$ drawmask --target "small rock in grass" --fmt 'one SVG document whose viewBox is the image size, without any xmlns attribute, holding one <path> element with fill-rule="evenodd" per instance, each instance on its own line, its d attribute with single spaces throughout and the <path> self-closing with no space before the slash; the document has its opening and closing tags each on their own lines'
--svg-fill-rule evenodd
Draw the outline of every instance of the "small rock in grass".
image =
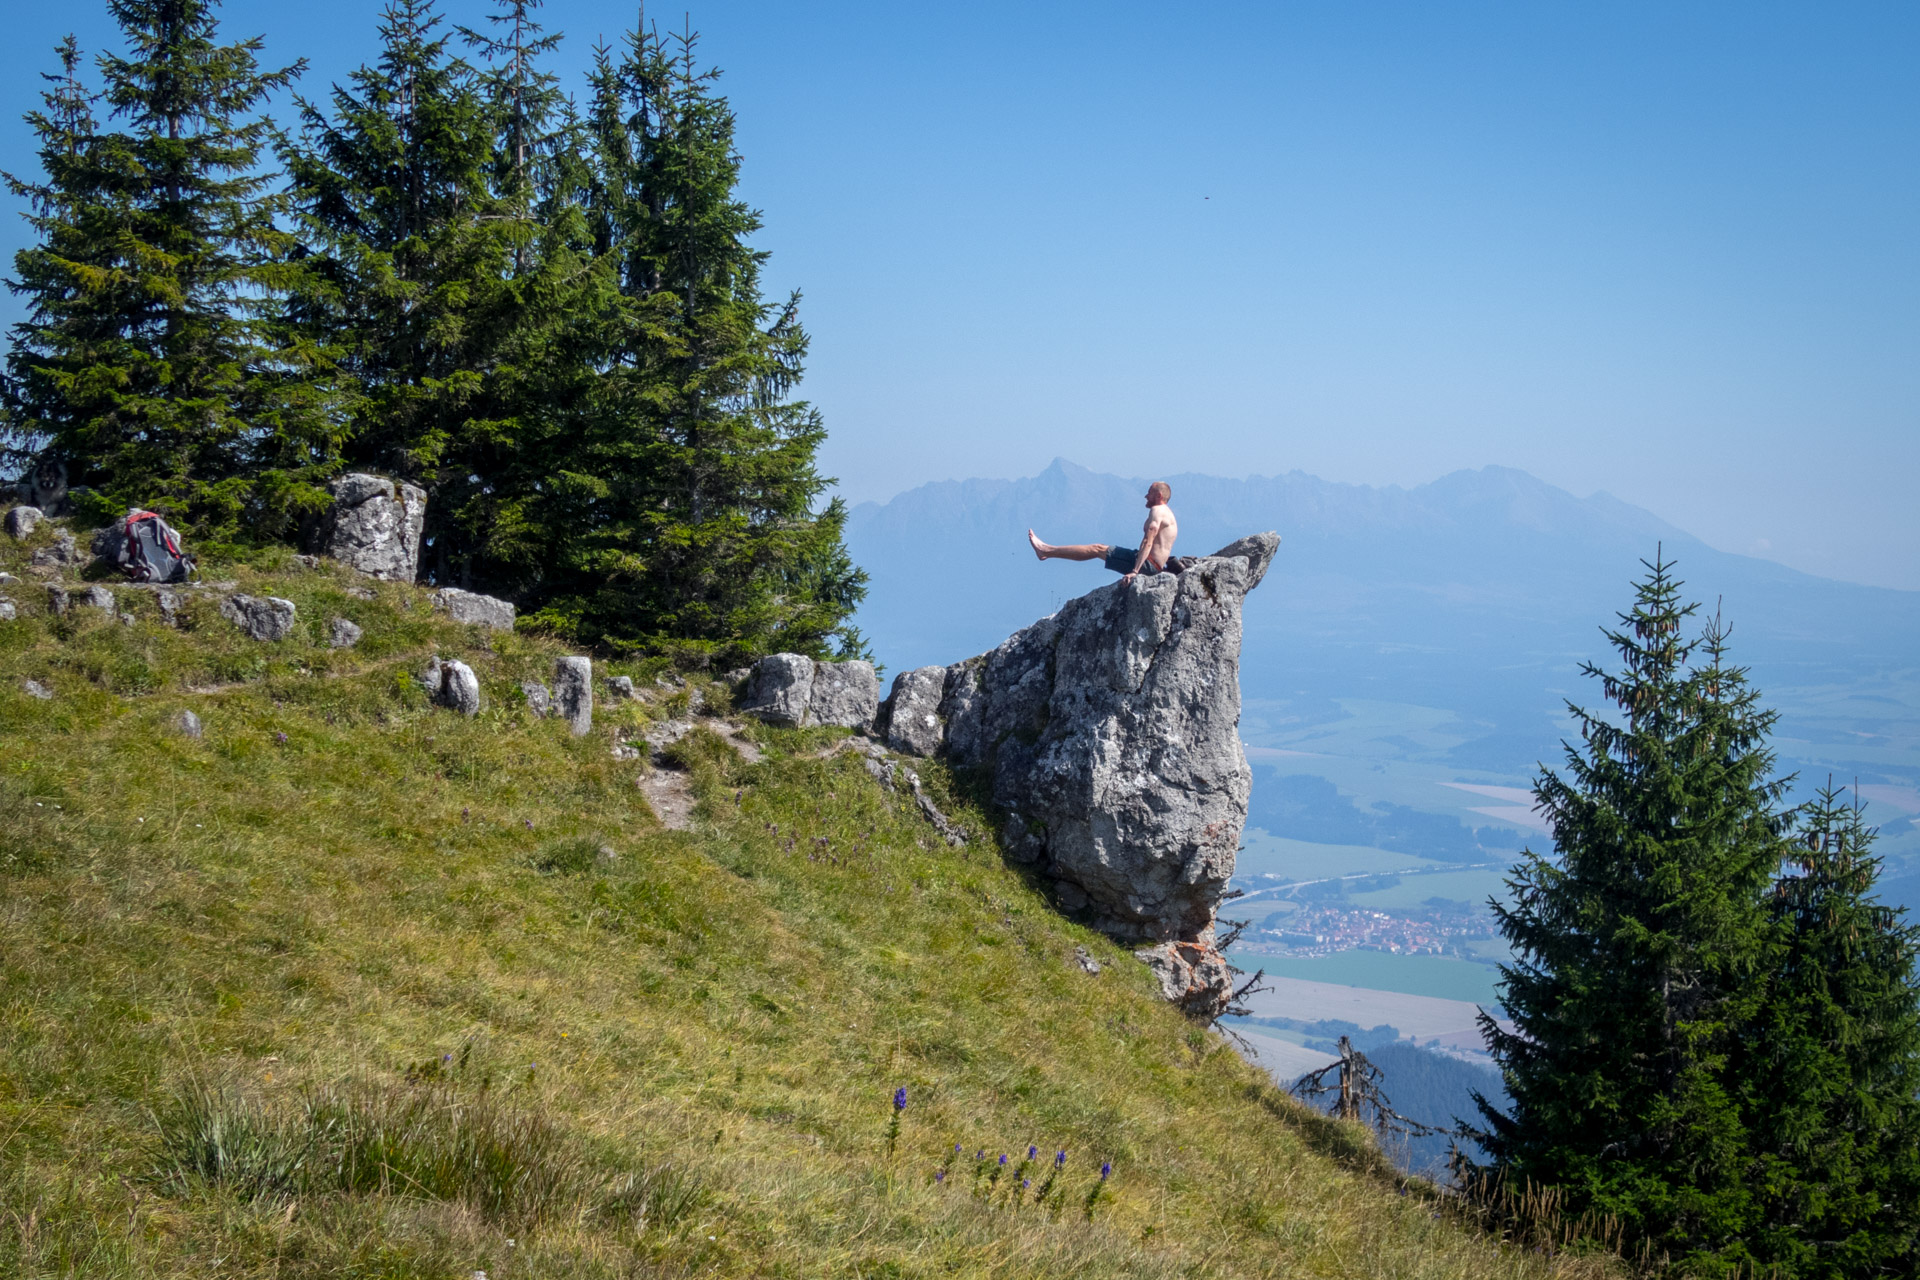
<svg viewBox="0 0 1920 1280">
<path fill-rule="evenodd" d="M 377 599 L 377 593 L 374 589 L 363 586 L 351 586 L 346 589 L 346 594 L 354 598 L 369 601 Z"/>
<path fill-rule="evenodd" d="M 254 640 L 265 642 L 280 641 L 292 633 L 297 608 L 291 601 L 273 597 L 253 597 L 241 593 L 224 598 L 220 612 Z"/>
<path fill-rule="evenodd" d="M 0 599 L 0 621 L 11 621 L 17 618 L 17 609 L 13 602 L 7 599 Z"/>
<path fill-rule="evenodd" d="M 68 591 L 63 587 L 56 584 L 50 584 L 47 588 L 49 612 L 56 616 L 63 616 L 67 613 L 71 603 Z"/>
<path fill-rule="evenodd" d="M 29 562 L 33 567 L 59 569 L 80 564 L 86 558 L 79 549 L 73 534 L 65 530 L 59 530 L 52 545 L 35 549 Z"/>
<path fill-rule="evenodd" d="M 334 617 L 330 624 L 330 647 L 337 649 L 350 648 L 357 644 L 363 636 L 362 628 L 346 618 Z"/>
<path fill-rule="evenodd" d="M 612 749 L 612 755 L 615 760 L 626 761 L 640 759 L 641 751 L 636 747 L 623 743 L 617 743 Z"/>
<path fill-rule="evenodd" d="M 120 611 L 117 615 L 119 621 L 124 625 L 131 626 L 136 624 L 137 620 L 134 614 L 124 611 Z"/>
<path fill-rule="evenodd" d="M 591 731 L 593 703 L 591 659 L 581 656 L 559 658 L 556 662 L 553 694 L 557 714 L 568 721 L 573 736 L 582 736 Z"/>
<path fill-rule="evenodd" d="M 541 682 L 528 680 L 521 683 L 520 688 L 525 698 L 529 711 L 536 716 L 545 717 L 554 713 L 552 692 Z"/>
<path fill-rule="evenodd" d="M 44 513 L 36 507 L 21 505 L 10 508 L 5 518 L 5 529 L 15 540 L 22 540 L 28 537 L 45 518 Z"/>
<path fill-rule="evenodd" d="M 468 716 L 477 715 L 481 708 L 481 694 L 477 676 L 468 665 L 457 660 L 436 660 L 436 679 L 429 684 L 433 702 Z"/>
<path fill-rule="evenodd" d="M 173 726 L 180 735 L 193 739 L 200 739 L 203 735 L 203 728 L 201 720 L 191 709 L 181 709 L 173 719 Z"/>
<path fill-rule="evenodd" d="M 596 864 L 602 866 L 610 866 L 618 863 L 620 859 L 618 852 L 609 845 L 603 845 L 598 848 L 595 859 Z"/>
<path fill-rule="evenodd" d="M 155 599 L 164 625 L 176 628 L 179 624 L 179 611 L 185 600 L 179 593 L 162 589 L 155 592 Z"/>
<path fill-rule="evenodd" d="M 603 686 L 607 696 L 610 701 L 635 699 L 637 695 L 632 679 L 626 676 L 613 676 L 603 680 Z"/>
<path fill-rule="evenodd" d="M 18 581 L 16 577 L 10 573 L 4 571 L 0 571 L 0 585 L 3 585 Z"/>
<path fill-rule="evenodd" d="M 106 587 L 94 585 L 81 592 L 76 603 L 82 606 L 96 609 L 111 613 L 116 610 L 116 603 L 112 592 Z"/>
<path fill-rule="evenodd" d="M 34 698 L 42 700 L 50 700 L 54 697 L 53 692 L 37 681 L 31 679 L 23 680 L 22 688 L 25 693 Z"/>
<path fill-rule="evenodd" d="M 1075 962 L 1086 973 L 1097 976 L 1102 970 L 1102 966 L 1084 946 L 1076 946 L 1074 953 Z"/>
</svg>

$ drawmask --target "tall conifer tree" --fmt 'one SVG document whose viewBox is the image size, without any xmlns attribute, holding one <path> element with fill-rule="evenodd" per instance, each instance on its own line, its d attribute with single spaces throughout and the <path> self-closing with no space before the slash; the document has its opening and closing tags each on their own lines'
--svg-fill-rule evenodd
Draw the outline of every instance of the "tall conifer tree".
<svg viewBox="0 0 1920 1280">
<path fill-rule="evenodd" d="M 277 295 L 287 282 L 288 236 L 275 224 L 284 204 L 258 166 L 272 126 L 260 112 L 269 93 L 289 84 L 301 67 L 261 71 L 258 39 L 221 45 L 209 0 L 114 0 L 110 7 L 126 40 L 127 54 L 101 59 L 105 103 L 118 131 L 95 127 L 67 45 L 62 86 L 30 120 L 39 136 L 43 182 L 8 181 L 32 202 L 39 243 L 17 255 L 14 290 L 27 298 L 28 318 L 15 327 L 8 365 L 9 435 L 15 449 L 41 452 L 68 462 L 73 483 L 93 486 L 113 505 L 150 504 L 201 534 L 280 533 L 325 498 L 313 483 L 330 468 L 340 435 L 314 347 L 296 341 L 277 320 Z"/>
<path fill-rule="evenodd" d="M 731 110 L 714 88 L 718 73 L 697 66 L 697 39 L 690 32 L 670 42 L 643 28 L 630 33 L 618 64 L 604 50 L 597 60 L 588 124 L 594 142 L 594 182 L 586 191 L 587 236 L 614 271 L 617 294 L 598 314 L 596 366 L 604 371 L 591 411 L 556 462 L 552 496 L 572 514 L 567 522 L 543 522 L 551 542 L 541 589 L 544 617 L 590 638 L 730 661 L 779 648 L 819 654 L 859 652 L 861 640 L 845 621 L 863 593 L 865 576 L 852 566 L 842 544 L 845 509 L 836 499 L 815 510 L 828 483 L 813 466 L 825 427 L 811 406 L 788 398 L 800 378 L 808 339 L 798 320 L 798 294 L 776 308 L 763 301 L 758 280 L 766 255 L 747 244 L 761 220 L 736 194 L 740 165 Z"/>
<path fill-rule="evenodd" d="M 347 461 L 432 486 L 461 450 L 502 330 L 513 323 L 508 281 L 513 239 L 492 189 L 494 118 L 474 70 L 449 53 L 432 0 L 395 0 L 381 14 L 381 57 L 332 91 L 330 110 L 302 101 L 300 140 L 285 142 L 283 152 L 307 250 L 294 300 L 296 317 L 316 341 L 335 343 L 356 393 Z"/>
<path fill-rule="evenodd" d="M 1830 783 L 1805 810 L 1792 872 L 1779 881 L 1771 904 L 1779 945 L 1765 1010 L 1752 1029 L 1747 1072 L 1755 1095 L 1756 1185 L 1762 1189 L 1762 1219 L 1754 1247 L 1759 1259 L 1793 1276 L 1831 1278 L 1905 1274 L 1920 1256 L 1920 994 L 1914 983 L 1920 932 L 1873 896 L 1880 863 L 1871 853 L 1874 836 L 1860 809 Z"/>
<path fill-rule="evenodd" d="M 1505 1115 L 1482 1103 L 1489 1129 L 1485 1143 L 1496 1168 L 1510 1180 L 1561 1187 L 1573 1211 L 1612 1215 L 1653 1250 L 1714 1265 L 1740 1262 L 1755 1215 L 1744 1087 L 1731 1057 L 1760 1006 L 1767 949 L 1766 891 L 1783 853 L 1782 789 L 1764 741 L 1774 719 L 1727 657 L 1726 634 L 1715 618 L 1697 643 L 1682 635 L 1697 606 L 1683 602 L 1670 564 L 1656 556 L 1620 629 L 1606 633 L 1622 663 L 1615 673 L 1587 665 L 1615 712 L 1605 716 L 1570 705 L 1582 742 L 1566 748 L 1566 774 L 1543 769 L 1535 788 L 1552 827 L 1557 860 L 1529 852 L 1510 882 L 1512 905 L 1494 908 L 1515 957 L 1503 970 L 1503 1002 L 1517 1029 L 1509 1033 L 1487 1018 L 1483 1025 L 1513 1104 Z"/>
</svg>

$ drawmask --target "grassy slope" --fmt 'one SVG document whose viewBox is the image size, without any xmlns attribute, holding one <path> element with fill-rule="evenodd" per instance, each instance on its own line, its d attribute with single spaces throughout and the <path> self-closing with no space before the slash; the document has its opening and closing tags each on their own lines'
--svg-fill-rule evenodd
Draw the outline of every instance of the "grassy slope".
<svg viewBox="0 0 1920 1280">
<path fill-rule="evenodd" d="M 383 584 L 375 601 L 353 598 L 348 578 L 282 567 L 214 566 L 209 573 L 297 601 L 302 633 L 280 645 L 254 645 L 199 602 L 189 631 L 168 631 L 137 593 L 131 627 L 97 615 L 51 620 L 33 580 L 0 587 L 22 616 L 0 626 L 0 1275 L 773 1276 L 1532 1276 L 1549 1268 L 1438 1217 L 1419 1187 L 1402 1195 L 1355 1135 L 1309 1115 L 1155 997 L 1146 970 L 1103 938 L 1066 922 L 983 841 L 955 853 L 845 755 L 817 757 L 829 734 L 762 732 L 766 761 L 699 764 L 700 831 L 661 830 L 610 747 L 614 733 L 664 709 L 626 704 L 579 741 L 521 708 L 517 681 L 547 674 L 558 648 L 542 639 L 468 631 L 431 615 L 415 589 Z M 408 675 L 432 651 L 461 655 L 480 672 L 490 707 L 473 721 L 429 708 Z M 973 1152 L 1024 1154 L 1029 1141 L 1070 1159 L 1046 1206 L 974 1178 Z M 402 1110 L 415 1117 L 371 1182 L 348 1177 L 342 1136 Z M 334 653 L 317 642 L 335 614 L 366 627 L 359 649 Z M 256 1173 L 298 1146 L 303 1133 L 325 1151 L 279 1181 Z M 976 831 L 989 828 L 930 767 L 928 781 Z M 216 1167 L 205 1154 L 219 1140 L 269 1153 Z M 911 1102 L 890 1153 L 888 1097 L 902 1084 Z M 1090 1219 L 1084 1207 L 1103 1158 L 1116 1174 Z M 189 706 L 206 721 L 198 742 L 167 728 Z M 1096 978 L 1071 963 L 1078 943 L 1108 966 Z M 472 1159 L 420 1154 L 471 1138 Z M 26 550 L 7 543 L 0 566 L 22 575 Z M 53 688 L 51 702 L 21 692 L 26 677 Z M 967 1157 L 938 1184 L 958 1142 Z"/>
</svg>

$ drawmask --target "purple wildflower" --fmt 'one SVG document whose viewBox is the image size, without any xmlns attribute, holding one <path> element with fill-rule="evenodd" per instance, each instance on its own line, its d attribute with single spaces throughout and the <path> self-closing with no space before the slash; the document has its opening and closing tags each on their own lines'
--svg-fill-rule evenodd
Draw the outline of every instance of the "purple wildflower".
<svg viewBox="0 0 1920 1280">
<path fill-rule="evenodd" d="M 936 1170 L 935 1179 L 936 1183 L 943 1183 L 946 1176 L 946 1170 L 942 1169 L 937 1171 Z"/>
<path fill-rule="evenodd" d="M 1008 1156 L 1004 1153 L 999 1156 L 999 1164 L 1003 1167 L 1007 1165 L 1008 1161 Z"/>
<path fill-rule="evenodd" d="M 896 1111 L 903 1111 L 907 1106 L 907 1089 L 903 1086 L 896 1089 L 893 1096 L 893 1106 Z"/>
<path fill-rule="evenodd" d="M 1056 1169 L 1064 1167 L 1066 1159 L 1066 1151 L 1063 1149 L 1057 1153 L 1055 1163 Z"/>
<path fill-rule="evenodd" d="M 1023 1190 L 1030 1188 L 1031 1184 L 1030 1178 L 1023 1178 L 1021 1184 Z"/>
<path fill-rule="evenodd" d="M 1034 1159 L 1037 1155 L 1037 1145 L 1030 1145 L 1027 1154 L 1027 1159 L 1030 1160 Z"/>
<path fill-rule="evenodd" d="M 1102 1182 L 1106 1181 L 1110 1175 L 1112 1166 L 1110 1162 L 1103 1162 L 1101 1170 L 1101 1178 Z"/>
<path fill-rule="evenodd" d="M 275 742 L 280 745 L 285 745 L 288 740 L 288 735 L 283 731 L 278 731 L 275 735 Z"/>
</svg>

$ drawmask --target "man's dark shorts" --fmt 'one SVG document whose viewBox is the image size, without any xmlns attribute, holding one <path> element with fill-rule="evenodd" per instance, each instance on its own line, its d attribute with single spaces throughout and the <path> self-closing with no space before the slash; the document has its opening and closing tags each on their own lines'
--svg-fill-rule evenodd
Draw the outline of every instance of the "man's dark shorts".
<svg viewBox="0 0 1920 1280">
<path fill-rule="evenodd" d="M 1138 543 L 1131 546 L 1112 544 L 1105 558 L 1105 567 L 1114 572 L 1124 575 L 1133 571 L 1135 561 L 1138 556 Z M 1152 574 L 1160 571 L 1149 561 L 1142 563 L 1141 574 Z"/>
</svg>

